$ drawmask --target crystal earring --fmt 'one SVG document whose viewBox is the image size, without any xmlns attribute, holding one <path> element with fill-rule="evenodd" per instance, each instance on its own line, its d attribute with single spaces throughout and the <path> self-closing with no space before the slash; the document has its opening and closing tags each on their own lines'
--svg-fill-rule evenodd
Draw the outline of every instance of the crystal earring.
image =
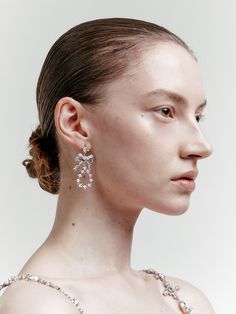
<svg viewBox="0 0 236 314">
<path fill-rule="evenodd" d="M 75 166 L 72 170 L 76 171 L 80 168 L 81 168 L 77 174 L 77 178 L 76 180 L 78 187 L 84 189 L 84 190 L 92 186 L 93 179 L 91 169 L 91 165 L 94 160 L 94 156 L 95 155 L 91 154 L 87 156 L 86 154 L 88 150 L 89 151 L 88 147 L 84 143 L 83 151 L 85 154 L 79 153 L 75 158 L 76 165 Z M 85 178 L 86 172 L 88 176 L 88 183 L 86 184 L 81 182 L 82 178 Z"/>
</svg>

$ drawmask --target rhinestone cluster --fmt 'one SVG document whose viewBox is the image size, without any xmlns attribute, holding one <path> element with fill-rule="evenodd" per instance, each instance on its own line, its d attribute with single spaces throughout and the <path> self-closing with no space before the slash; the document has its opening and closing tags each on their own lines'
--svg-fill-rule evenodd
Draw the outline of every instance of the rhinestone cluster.
<svg viewBox="0 0 236 314">
<path fill-rule="evenodd" d="M 93 154 L 91 154 L 87 156 L 86 154 L 89 149 L 88 149 L 86 145 L 84 145 L 83 149 L 84 155 L 81 153 L 78 154 L 75 158 L 76 165 L 75 166 L 72 170 L 77 171 L 83 164 L 82 170 L 80 170 L 77 174 L 77 180 L 76 180 L 78 187 L 85 189 L 92 186 L 93 179 L 91 169 L 91 164 L 94 160 L 94 158 Z M 85 176 L 86 172 L 89 178 L 89 182 L 86 184 L 82 183 L 81 180 Z"/>
<path fill-rule="evenodd" d="M 18 280 L 22 280 L 33 281 L 55 289 L 61 293 L 69 299 L 76 307 L 79 313 L 82 314 L 84 313 L 82 309 L 81 309 L 79 305 L 79 301 L 75 298 L 71 297 L 70 295 L 65 292 L 58 286 L 49 281 L 47 281 L 37 276 L 29 274 L 25 274 L 27 275 L 23 275 L 13 276 L 11 277 L 5 282 L 1 285 L 0 286 L 0 293 L 2 289 L 7 287 Z"/>
<path fill-rule="evenodd" d="M 162 282 L 165 289 L 164 288 L 163 295 L 166 296 L 170 296 L 174 298 L 178 303 L 180 309 L 183 314 L 190 314 L 188 313 L 194 314 L 193 311 L 192 307 L 190 307 L 187 303 L 180 299 L 179 295 L 177 293 L 180 289 L 180 287 L 178 286 L 173 286 L 166 280 L 166 276 L 160 273 L 159 273 L 152 269 L 145 269 L 141 271 L 154 275 L 153 276 L 156 280 L 160 280 Z"/>
</svg>

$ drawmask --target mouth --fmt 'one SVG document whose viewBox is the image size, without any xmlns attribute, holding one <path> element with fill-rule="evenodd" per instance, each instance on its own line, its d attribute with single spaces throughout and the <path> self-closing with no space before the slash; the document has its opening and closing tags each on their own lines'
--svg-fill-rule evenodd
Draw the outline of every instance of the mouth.
<svg viewBox="0 0 236 314">
<path fill-rule="evenodd" d="M 183 179 L 171 180 L 172 184 L 173 183 L 178 187 L 183 190 L 191 192 L 195 190 L 196 185 L 194 181 L 195 180 L 191 180 L 186 178 L 181 178 Z"/>
<path fill-rule="evenodd" d="M 198 174 L 199 173 L 195 170 L 191 170 L 174 177 L 174 178 L 171 179 L 171 182 L 176 186 L 181 189 L 186 191 L 191 192 L 195 190 L 196 185 L 194 180 L 195 180 Z"/>
</svg>

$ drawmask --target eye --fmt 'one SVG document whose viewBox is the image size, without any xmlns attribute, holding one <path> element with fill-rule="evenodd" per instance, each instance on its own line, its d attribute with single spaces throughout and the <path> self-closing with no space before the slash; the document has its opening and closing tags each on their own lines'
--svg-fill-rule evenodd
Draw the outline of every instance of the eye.
<svg viewBox="0 0 236 314">
<path fill-rule="evenodd" d="M 201 114 L 196 114 L 195 116 L 196 120 L 198 123 L 203 120 L 203 118 L 206 116 L 204 114 L 200 113 Z"/>
<path fill-rule="evenodd" d="M 154 111 L 160 113 L 163 117 L 168 118 L 173 118 L 174 114 L 173 109 L 169 107 L 161 107 L 163 108 L 158 108 Z"/>
</svg>

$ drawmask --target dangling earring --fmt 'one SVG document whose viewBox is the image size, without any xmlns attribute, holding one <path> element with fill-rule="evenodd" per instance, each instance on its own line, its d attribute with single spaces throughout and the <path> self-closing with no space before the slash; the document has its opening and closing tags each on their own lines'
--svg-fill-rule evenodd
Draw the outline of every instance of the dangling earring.
<svg viewBox="0 0 236 314">
<path fill-rule="evenodd" d="M 87 188 L 92 186 L 92 183 L 93 179 L 91 170 L 91 165 L 94 160 L 94 155 L 92 154 L 86 156 L 87 151 L 89 151 L 89 150 L 86 145 L 87 144 L 84 144 L 83 151 L 85 154 L 79 153 L 75 158 L 76 165 L 75 166 L 73 169 L 75 172 L 81 166 L 83 166 L 81 170 L 77 173 L 78 178 L 76 180 L 77 184 L 79 188 L 87 189 Z M 81 180 L 82 177 L 85 177 L 85 173 L 87 173 L 89 181 L 87 184 L 82 183 Z"/>
</svg>

